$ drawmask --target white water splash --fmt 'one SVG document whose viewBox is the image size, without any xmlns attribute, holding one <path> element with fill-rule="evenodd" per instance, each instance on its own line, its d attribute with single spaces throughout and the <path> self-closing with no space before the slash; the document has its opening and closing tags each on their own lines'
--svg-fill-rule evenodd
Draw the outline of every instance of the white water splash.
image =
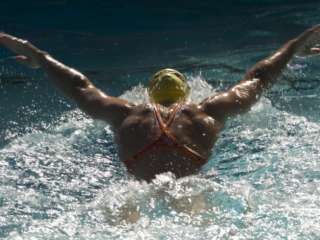
<svg viewBox="0 0 320 240">
<path fill-rule="evenodd" d="M 187 76 L 188 82 L 189 85 L 191 89 L 189 99 L 187 99 L 191 102 L 198 103 L 202 101 L 204 99 L 215 94 L 216 93 L 212 86 L 206 82 L 201 73 L 199 75 L 195 76 Z M 147 103 L 149 100 L 147 91 L 146 87 L 141 84 L 140 84 L 123 93 L 120 97 L 127 100 L 137 104 Z"/>
<path fill-rule="evenodd" d="M 150 184 L 127 178 L 124 168 L 116 164 L 118 160 L 112 148 L 113 144 L 111 130 L 105 124 L 91 120 L 78 111 L 66 112 L 59 120 L 46 130 L 33 132 L 19 137 L 0 150 L 2 160 L 0 164 L 1 178 L 1 205 L 2 216 L 1 225 L 12 231 L 6 239 L 255 239 L 319 239 L 320 214 L 318 209 L 320 205 L 319 172 L 320 126 L 318 122 L 313 122 L 302 116 L 298 116 L 276 109 L 268 98 L 262 98 L 249 113 L 230 121 L 218 142 L 214 154 L 206 168 L 201 174 L 176 180 L 171 174 L 161 174 Z M 202 77 L 190 78 L 189 83 L 195 91 L 191 92 L 191 99 L 199 101 L 215 92 Z M 138 86 L 122 96 L 132 101 L 147 101 L 144 86 Z M 214 168 L 218 181 L 209 174 Z"/>
</svg>

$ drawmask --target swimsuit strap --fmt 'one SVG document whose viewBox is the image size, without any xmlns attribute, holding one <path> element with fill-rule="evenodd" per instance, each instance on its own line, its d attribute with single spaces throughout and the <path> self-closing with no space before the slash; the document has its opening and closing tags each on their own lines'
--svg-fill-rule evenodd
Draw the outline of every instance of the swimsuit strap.
<svg viewBox="0 0 320 240">
<path fill-rule="evenodd" d="M 181 108 L 182 104 L 177 104 L 173 110 L 170 114 L 168 119 L 164 124 L 163 119 L 160 114 L 159 105 L 157 104 L 153 104 L 154 113 L 157 120 L 159 126 L 162 132 L 163 133 L 167 133 L 170 126 L 175 118 L 176 114 L 180 108 Z"/>
<path fill-rule="evenodd" d="M 168 137 L 173 143 L 177 143 L 177 141 L 175 137 L 169 132 L 168 128 L 172 123 L 177 112 L 181 105 L 181 104 L 176 105 L 169 117 L 168 121 L 165 124 L 160 114 L 159 106 L 156 104 L 152 104 L 154 115 L 161 132 L 157 139 L 151 143 L 146 145 L 132 156 L 128 159 L 124 160 L 124 163 L 127 165 L 134 162 L 134 160 L 138 159 L 139 157 L 154 147 L 158 145 L 161 145 L 162 147 L 167 146 L 162 143 L 163 139 L 164 136 Z"/>
<path fill-rule="evenodd" d="M 173 110 L 170 114 L 168 120 L 164 123 L 162 118 L 160 114 L 159 106 L 156 104 L 152 104 L 153 108 L 155 117 L 159 126 L 161 133 L 157 139 L 151 143 L 146 145 L 140 150 L 136 153 L 130 158 L 125 160 L 124 163 L 128 166 L 133 163 L 134 163 L 134 160 L 138 160 L 140 156 L 147 152 L 151 149 L 157 146 L 166 147 L 173 147 L 182 152 L 186 154 L 197 162 L 202 164 L 206 163 L 207 159 L 189 147 L 183 144 L 179 143 L 179 142 L 174 135 L 170 132 L 169 128 L 173 121 L 174 121 L 176 114 L 180 109 L 182 105 L 183 104 L 177 104 Z M 167 137 L 166 138 L 171 140 L 172 144 L 164 144 L 163 141 L 163 137 Z"/>
<path fill-rule="evenodd" d="M 164 146 L 170 147 L 174 146 L 177 149 L 186 154 L 190 157 L 199 162 L 204 165 L 207 161 L 207 159 L 205 158 L 197 152 L 186 145 L 185 144 L 181 144 L 171 132 L 169 129 L 168 129 L 174 120 L 176 116 L 178 111 L 182 108 L 182 104 L 177 104 L 170 115 L 169 114 L 169 118 L 166 123 L 164 123 L 160 114 L 159 107 L 156 103 L 152 106 L 154 107 L 154 112 L 160 128 L 162 131 L 162 133 L 159 138 L 155 141 L 156 145 L 160 143 L 161 143 L 161 137 L 165 136 L 171 140 L 173 144 L 171 146 L 169 145 L 161 145 Z"/>
</svg>

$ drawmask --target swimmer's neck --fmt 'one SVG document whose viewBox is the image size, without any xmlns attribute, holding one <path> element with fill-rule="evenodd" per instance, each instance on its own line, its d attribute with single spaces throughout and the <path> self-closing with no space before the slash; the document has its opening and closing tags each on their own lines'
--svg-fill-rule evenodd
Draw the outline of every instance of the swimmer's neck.
<svg viewBox="0 0 320 240">
<path fill-rule="evenodd" d="M 175 107 L 173 106 L 179 105 L 185 103 L 185 101 L 182 101 L 178 102 L 167 102 L 155 103 L 153 104 L 157 104 L 164 107 L 168 108 Z"/>
<path fill-rule="evenodd" d="M 176 108 L 180 103 L 181 105 L 181 102 L 174 102 L 176 103 L 165 104 L 163 103 L 159 104 L 161 103 L 156 103 L 156 105 L 157 105 L 159 109 L 172 109 Z"/>
<path fill-rule="evenodd" d="M 167 108 L 169 108 L 174 106 L 179 103 L 174 102 L 176 103 L 164 103 L 158 104 Z"/>
</svg>

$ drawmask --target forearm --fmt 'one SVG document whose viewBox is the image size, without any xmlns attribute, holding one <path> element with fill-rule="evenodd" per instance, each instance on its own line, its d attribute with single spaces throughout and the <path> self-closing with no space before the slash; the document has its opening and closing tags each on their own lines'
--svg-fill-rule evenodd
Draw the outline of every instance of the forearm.
<svg viewBox="0 0 320 240">
<path fill-rule="evenodd" d="M 243 81 L 255 79 L 259 80 L 262 88 L 267 88 L 272 85 L 283 70 L 287 65 L 294 55 L 298 53 L 304 45 L 307 40 L 310 36 L 310 35 L 314 33 L 314 28 L 310 28 L 301 34 L 297 37 L 291 40 L 286 43 L 278 50 L 270 56 L 262 60 L 255 65 L 247 72 Z"/>
<path fill-rule="evenodd" d="M 63 94 L 68 97 L 76 100 L 79 94 L 85 89 L 91 86 L 93 87 L 92 83 L 83 74 L 78 71 L 63 64 L 52 57 L 48 54 L 40 51 L 38 59 L 39 61 L 39 65 L 47 74 L 49 78 Z"/>
<path fill-rule="evenodd" d="M 273 83 L 274 83 L 279 75 L 286 66 L 288 62 L 292 59 L 296 51 L 296 44 L 294 40 L 292 40 L 287 43 L 273 55 L 259 62 L 248 71 L 245 76 L 244 80 L 250 80 L 257 79 L 261 84 L 261 88 L 268 88 Z"/>
<path fill-rule="evenodd" d="M 0 44 L 17 54 L 15 58 L 20 63 L 32 68 L 42 68 L 47 73 L 49 78 L 63 94 L 76 102 L 80 109 L 92 117 L 106 121 L 115 127 L 118 127 L 130 112 L 132 105 L 125 101 L 114 97 L 108 96 L 98 89 L 89 81 L 87 77 L 80 73 L 80 72 L 65 65 L 56 60 L 45 52 L 39 49 L 26 40 L 18 38 L 8 34 L 0 32 Z"/>
<path fill-rule="evenodd" d="M 320 33 L 320 24 L 307 30 L 297 37 L 289 41 L 273 54 L 257 63 L 248 71 L 240 82 L 227 91 L 204 100 L 201 104 L 205 112 L 218 118 L 224 121 L 230 116 L 248 111 L 252 105 L 258 101 L 263 91 L 272 85 L 285 67 L 295 54 L 300 53 L 302 49 L 307 52 L 307 55 L 320 53 L 320 48 L 313 48 L 309 44 L 310 37 L 314 37 L 313 33 Z"/>
</svg>

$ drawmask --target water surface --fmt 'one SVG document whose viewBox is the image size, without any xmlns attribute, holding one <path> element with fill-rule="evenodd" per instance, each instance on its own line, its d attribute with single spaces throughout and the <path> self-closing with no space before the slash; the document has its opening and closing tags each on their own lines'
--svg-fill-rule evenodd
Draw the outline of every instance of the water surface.
<svg viewBox="0 0 320 240">
<path fill-rule="evenodd" d="M 320 173 L 319 152 L 320 126 L 319 105 L 320 58 L 295 58 L 286 69 L 275 86 L 263 96 L 250 112 L 229 121 L 215 147 L 211 158 L 199 175 L 176 179 L 169 173 L 158 176 L 151 184 L 139 182 L 127 174 L 125 168 L 119 161 L 111 130 L 105 123 L 91 120 L 57 92 L 41 71 L 28 70 L 9 60 L 2 61 L 0 70 L 0 124 L 0 238 L 9 239 L 320 239 Z M 126 12 L 127 19 L 133 16 L 127 8 L 114 8 L 101 4 L 97 16 L 83 20 L 84 4 L 74 8 L 75 19 L 64 22 L 72 8 L 69 2 L 59 1 L 49 11 L 53 16 L 46 16 L 45 12 L 40 13 L 48 21 L 36 21 L 38 15 L 31 15 L 26 20 L 7 13 L 2 16 L 4 30 L 28 38 L 71 66 L 75 66 L 88 75 L 98 86 L 109 94 L 140 102 L 145 100 L 145 86 L 151 73 L 163 67 L 176 67 L 187 75 L 193 90 L 191 95 L 192 101 L 200 101 L 205 97 L 227 88 L 242 78 L 246 69 L 307 27 L 320 22 L 319 13 L 320 5 L 316 3 L 304 4 L 253 5 L 247 4 L 235 6 L 227 13 L 205 6 L 179 8 L 175 5 L 167 13 L 169 18 L 164 18 L 163 8 L 153 7 L 147 13 L 143 7 L 135 6 L 138 12 L 137 21 L 131 24 L 118 14 Z M 11 55 L 8 51 L 1 49 L 0 55 L 4 58 Z M 54 22 L 53 17 L 60 13 L 61 18 Z M 47 8 L 36 3 L 36 10 Z M 106 12 L 113 12 L 113 16 L 103 17 Z M 87 13 L 94 13 L 95 8 L 89 8 Z M 112 19 L 113 23 L 105 21 Z"/>
</svg>

